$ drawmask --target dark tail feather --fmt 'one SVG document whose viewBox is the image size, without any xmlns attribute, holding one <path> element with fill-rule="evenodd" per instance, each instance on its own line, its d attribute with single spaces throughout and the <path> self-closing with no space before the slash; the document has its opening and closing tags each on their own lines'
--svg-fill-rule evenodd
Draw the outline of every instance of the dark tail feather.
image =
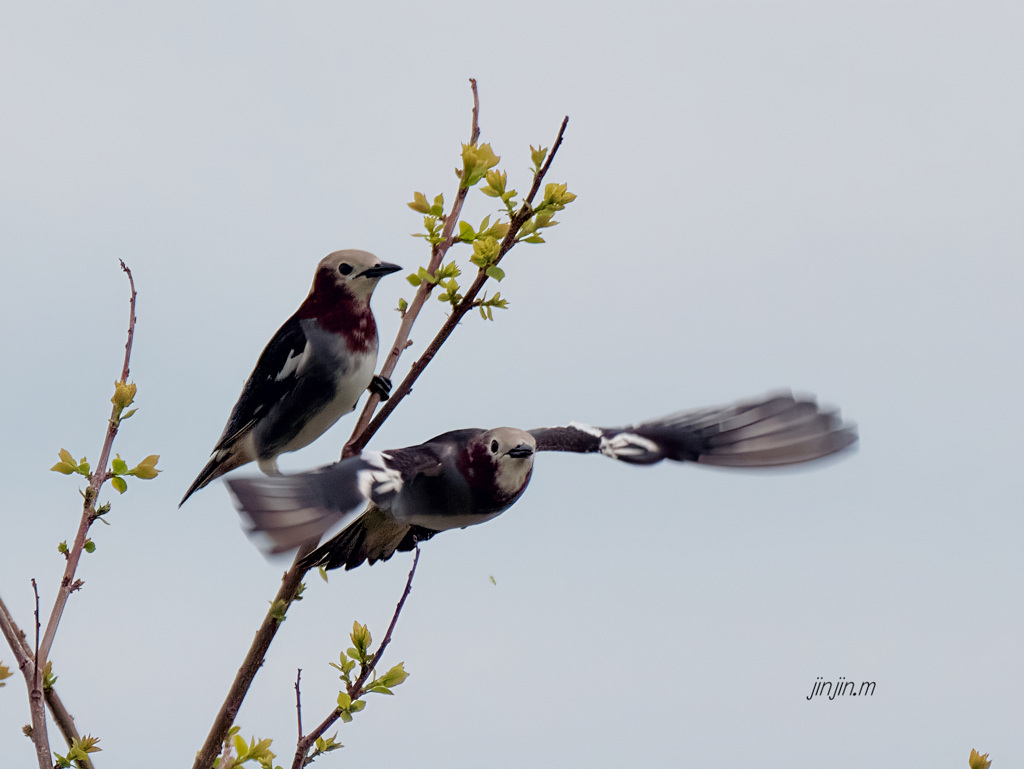
<svg viewBox="0 0 1024 769">
<path fill-rule="evenodd" d="M 184 495 L 178 506 L 180 508 L 193 493 L 207 485 L 212 481 L 224 474 L 250 461 L 243 456 L 241 452 L 229 450 L 218 450 L 202 470 Z"/>
</svg>

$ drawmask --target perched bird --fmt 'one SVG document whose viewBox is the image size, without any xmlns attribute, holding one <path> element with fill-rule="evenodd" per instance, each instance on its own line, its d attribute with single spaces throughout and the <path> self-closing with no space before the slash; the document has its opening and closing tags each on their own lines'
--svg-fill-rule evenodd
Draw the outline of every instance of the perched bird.
<svg viewBox="0 0 1024 769">
<path fill-rule="evenodd" d="M 329 429 L 343 415 L 353 411 L 362 392 L 370 387 L 386 398 L 391 383 L 381 377 L 374 377 L 378 348 L 377 328 L 368 302 L 380 278 L 401 269 L 361 250 L 342 250 L 331 253 L 318 264 L 311 291 L 296 312 L 280 328 L 263 351 L 234 408 L 210 459 L 183 497 L 179 507 L 195 492 L 217 477 L 253 460 L 265 474 L 278 474 L 277 456 L 305 447 Z"/>
<path fill-rule="evenodd" d="M 664 459 L 730 467 L 769 467 L 804 462 L 839 452 L 857 442 L 856 428 L 841 421 L 838 411 L 820 409 L 813 399 L 797 398 L 787 392 L 727 407 L 686 412 L 624 428 L 600 428 L 581 424 L 524 431 L 510 427 L 459 430 L 442 434 L 420 445 L 378 453 L 370 451 L 311 472 L 271 478 L 232 479 L 227 482 L 237 506 L 255 536 L 263 540 L 270 552 L 283 552 L 332 532 L 338 532 L 301 561 L 303 567 L 347 568 L 388 559 L 396 551 L 407 551 L 441 531 L 483 523 L 507 509 L 522 495 L 530 480 L 536 451 L 562 451 L 600 454 L 633 464 L 652 464 Z"/>
</svg>

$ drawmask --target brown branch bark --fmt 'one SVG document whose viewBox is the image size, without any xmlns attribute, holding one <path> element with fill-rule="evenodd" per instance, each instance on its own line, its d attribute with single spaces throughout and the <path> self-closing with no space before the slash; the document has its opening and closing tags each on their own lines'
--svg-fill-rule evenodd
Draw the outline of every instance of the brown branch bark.
<svg viewBox="0 0 1024 769">
<path fill-rule="evenodd" d="M 37 584 L 34 577 L 31 581 L 34 595 L 35 606 L 34 611 L 35 641 L 29 688 L 29 699 L 32 724 L 32 739 L 41 769 L 47 769 L 52 763 L 47 731 L 46 715 L 43 691 L 43 666 L 40 662 L 39 650 L 40 640 L 40 625 L 39 596 Z"/>
<path fill-rule="evenodd" d="M 298 738 L 301 739 L 303 734 L 302 720 L 300 683 L 301 679 L 301 669 L 298 669 L 295 685 L 296 699 L 297 725 L 297 730 Z"/>
</svg>

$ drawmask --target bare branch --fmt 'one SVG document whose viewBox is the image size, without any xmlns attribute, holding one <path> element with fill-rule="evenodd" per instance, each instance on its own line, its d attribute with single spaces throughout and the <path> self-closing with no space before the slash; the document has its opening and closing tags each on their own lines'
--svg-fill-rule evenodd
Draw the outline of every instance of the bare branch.
<svg viewBox="0 0 1024 769">
<path fill-rule="evenodd" d="M 42 667 L 39 662 L 40 620 L 40 607 L 39 594 L 37 584 L 33 577 L 31 583 L 33 589 L 35 605 L 34 612 L 35 634 L 35 642 L 33 659 L 34 663 L 32 696 L 33 700 L 37 699 L 42 700 Z"/>
<path fill-rule="evenodd" d="M 124 362 L 120 381 L 127 382 L 129 375 L 129 365 L 135 327 L 136 319 L 135 311 L 137 294 L 132 274 L 130 270 L 123 261 L 119 259 L 120 266 L 127 276 L 129 281 L 131 291 L 130 302 L 130 318 L 127 341 L 126 341 Z"/>
<path fill-rule="evenodd" d="M 38 652 L 40 627 L 39 610 L 39 596 L 35 579 L 31 579 L 35 600 L 35 654 L 30 665 L 22 669 L 28 687 L 32 729 L 31 739 L 35 747 L 40 769 L 50 769 L 52 761 L 47 733 L 47 729 L 42 682 L 42 667 L 39 662 Z"/>
<path fill-rule="evenodd" d="M 98 462 L 89 477 L 90 483 L 84 495 L 83 512 L 74 542 L 67 555 L 65 570 L 36 659 L 42 666 L 47 661 L 58 626 L 69 596 L 80 584 L 75 581 L 75 573 L 85 545 L 88 531 L 97 516 L 94 505 L 103 484 L 108 478 L 106 470 L 113 444 L 119 425 L 120 408 L 114 404 Z M 130 269 L 121 261 L 121 267 L 128 277 L 131 290 L 129 326 L 121 382 L 127 382 L 132 344 L 136 322 L 135 308 L 136 294 L 133 278 Z"/>
<path fill-rule="evenodd" d="M 297 730 L 298 738 L 301 739 L 303 735 L 301 705 L 301 694 L 300 689 L 301 673 L 301 669 L 298 669 L 295 685 L 294 685 L 296 696 Z"/>
</svg>

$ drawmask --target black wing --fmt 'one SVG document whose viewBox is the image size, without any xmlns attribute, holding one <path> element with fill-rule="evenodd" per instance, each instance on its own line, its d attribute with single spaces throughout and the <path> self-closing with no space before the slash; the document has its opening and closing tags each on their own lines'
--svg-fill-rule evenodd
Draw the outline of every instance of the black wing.
<svg viewBox="0 0 1024 769">
<path fill-rule="evenodd" d="M 252 373 L 246 382 L 220 439 L 214 451 L 229 447 L 235 440 L 265 414 L 267 410 L 280 401 L 296 386 L 298 366 L 308 352 L 308 341 L 296 313 L 280 327 L 261 354 Z"/>
<path fill-rule="evenodd" d="M 365 562 L 371 565 L 378 561 L 388 560 L 396 551 L 404 552 L 412 550 L 419 542 L 425 541 L 438 532 L 419 526 L 399 523 L 392 515 L 378 508 L 372 508 L 339 534 L 312 552 L 299 563 L 300 567 L 305 569 L 320 567 L 330 570 L 342 567 L 349 570 Z"/>
<path fill-rule="evenodd" d="M 790 392 L 779 392 L 760 399 L 728 406 L 685 412 L 627 427 L 605 428 L 574 424 L 568 427 L 542 428 L 530 431 L 537 441 L 537 451 L 598 452 L 622 461 L 638 464 L 652 464 L 665 459 L 735 467 L 767 467 L 805 462 L 841 451 L 858 441 L 855 426 L 843 423 L 838 410 L 820 408 L 813 398 L 795 397 Z"/>
</svg>

